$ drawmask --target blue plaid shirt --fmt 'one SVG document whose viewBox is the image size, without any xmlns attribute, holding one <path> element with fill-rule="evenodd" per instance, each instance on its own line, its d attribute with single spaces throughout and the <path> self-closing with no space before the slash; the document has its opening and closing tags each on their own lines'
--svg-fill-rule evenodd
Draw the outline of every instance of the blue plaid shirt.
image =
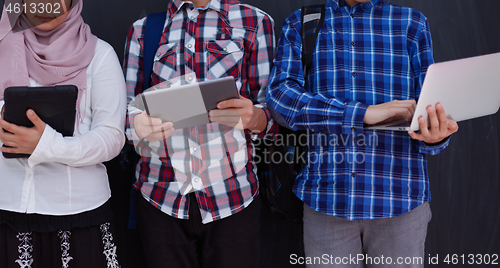
<svg viewBox="0 0 500 268">
<path fill-rule="evenodd" d="M 431 36 L 427 20 L 420 12 L 381 0 L 375 0 L 351 7 L 343 0 L 329 0 L 326 5 L 326 14 L 313 55 L 313 63 L 305 86 L 301 58 L 302 48 L 300 11 L 295 12 L 285 21 L 278 46 L 275 63 L 267 93 L 267 105 L 278 113 L 276 121 L 281 121 L 296 130 L 308 130 L 308 163 L 295 180 L 294 193 L 314 210 L 329 215 L 355 220 L 386 218 L 403 214 L 430 200 L 426 154 L 437 154 L 447 147 L 449 140 L 433 147 L 412 139 L 406 132 L 396 131 L 367 130 L 363 128 L 363 119 L 368 106 L 396 100 L 418 99 L 428 66 L 433 63 Z"/>
</svg>

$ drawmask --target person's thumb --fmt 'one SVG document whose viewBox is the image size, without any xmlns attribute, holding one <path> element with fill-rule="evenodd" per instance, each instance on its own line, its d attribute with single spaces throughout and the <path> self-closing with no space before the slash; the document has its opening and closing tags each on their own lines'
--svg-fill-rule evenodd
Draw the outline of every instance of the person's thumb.
<svg viewBox="0 0 500 268">
<path fill-rule="evenodd" d="M 28 118 L 33 124 L 36 128 L 40 127 L 44 127 L 44 123 L 32 109 L 29 109 L 27 112 L 27 116 Z"/>
</svg>

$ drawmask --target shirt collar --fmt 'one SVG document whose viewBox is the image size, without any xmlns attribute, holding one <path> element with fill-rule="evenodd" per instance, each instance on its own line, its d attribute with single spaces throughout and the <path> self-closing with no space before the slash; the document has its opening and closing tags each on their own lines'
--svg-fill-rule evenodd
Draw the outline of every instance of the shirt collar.
<svg viewBox="0 0 500 268">
<path fill-rule="evenodd" d="M 349 6 L 345 1 L 346 0 L 328 0 L 327 5 L 328 6 L 332 7 L 335 11 L 336 10 L 340 7 Z M 379 1 L 380 0 L 371 0 L 371 1 L 361 4 L 358 6 L 364 10 L 368 9 L 376 5 Z"/>
<path fill-rule="evenodd" d="M 212 0 L 207 4 L 208 5 L 199 9 L 204 10 L 210 9 L 223 14 L 227 17 L 229 6 L 229 5 L 228 1 L 220 0 Z M 188 7 L 190 6 L 194 8 L 194 4 L 192 2 L 188 1 L 176 0 L 171 0 L 167 9 L 168 13 L 172 17 L 176 15 L 184 5 Z"/>
</svg>

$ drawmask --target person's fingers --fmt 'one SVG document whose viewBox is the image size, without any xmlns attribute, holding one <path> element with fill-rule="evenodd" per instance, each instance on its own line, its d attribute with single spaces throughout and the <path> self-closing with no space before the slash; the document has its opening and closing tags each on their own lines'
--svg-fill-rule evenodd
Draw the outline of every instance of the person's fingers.
<svg viewBox="0 0 500 268">
<path fill-rule="evenodd" d="M 429 106 L 428 108 L 427 106 L 427 111 L 430 125 L 431 131 L 438 131 L 440 130 L 439 121 L 435 108 L 431 106 Z"/>
<path fill-rule="evenodd" d="M 450 135 L 458 131 L 459 127 L 456 121 L 452 120 L 448 120 L 447 122 L 448 130 Z"/>
<path fill-rule="evenodd" d="M 1 118 L 0 119 L 0 127 L 7 131 L 11 133 L 15 133 L 19 132 L 20 127 L 14 124 L 12 124 L 6 121 Z"/>
<path fill-rule="evenodd" d="M 209 119 L 211 122 L 215 122 L 221 124 L 227 125 L 233 127 L 237 125 L 240 120 L 241 122 L 241 116 L 235 111 L 231 109 L 226 109 L 228 110 L 213 110 L 209 112 Z"/>
<path fill-rule="evenodd" d="M 134 121 L 135 125 L 144 125 L 149 124 L 149 121 L 145 112 L 144 110 L 142 113 L 138 114 L 134 117 Z"/>
<path fill-rule="evenodd" d="M 441 133 L 447 133 L 448 131 L 448 119 L 444 110 L 443 106 L 439 103 L 437 104 L 436 105 L 436 110 L 440 126 L 439 126 L 440 128 L 439 129 Z"/>
<path fill-rule="evenodd" d="M 172 122 L 168 122 L 162 123 L 162 119 L 156 118 L 148 117 L 146 112 L 144 110 L 143 112 L 139 114 L 134 117 L 134 128 L 139 137 L 144 138 L 148 137 L 149 136 L 153 133 L 160 132 L 162 128 L 167 129 L 173 128 L 173 124 Z"/>
<path fill-rule="evenodd" d="M 404 121 L 410 121 L 412 119 L 414 112 L 413 110 L 412 112 L 411 106 L 407 111 L 406 115 L 404 119 L 406 120 Z"/>
<path fill-rule="evenodd" d="M 415 100 L 411 100 L 410 105 L 411 103 L 410 108 L 411 117 L 409 118 L 413 117 L 414 114 L 416 109 L 416 104 Z"/>
<path fill-rule="evenodd" d="M 175 129 L 173 128 L 169 128 L 167 129 L 163 128 L 158 131 L 154 132 L 152 132 L 144 138 L 150 142 L 160 141 L 165 139 L 169 137 L 174 133 Z"/>
<path fill-rule="evenodd" d="M 162 133 L 162 138 L 165 139 L 173 135 L 173 134 L 175 130 L 174 128 L 169 128 L 171 129 L 163 130 Z"/>
<path fill-rule="evenodd" d="M 236 127 L 236 126 L 241 120 L 241 116 L 235 110 L 231 109 L 228 109 L 224 110 L 214 110 L 210 111 L 209 116 L 209 121 L 214 122 L 232 127 Z"/>
<path fill-rule="evenodd" d="M 419 117 L 418 120 L 420 129 L 420 133 L 417 133 L 413 131 L 408 131 L 408 133 L 412 139 L 423 141 L 430 135 L 429 131 L 427 127 L 427 124 L 424 118 L 423 117 Z"/>
<path fill-rule="evenodd" d="M 151 132 L 154 133 L 161 132 L 167 130 L 173 129 L 174 127 L 172 122 L 167 122 L 159 125 L 155 125 L 150 128 Z"/>
<path fill-rule="evenodd" d="M 7 138 L 7 136 L 8 134 L 13 135 L 7 132 L 0 126 L 0 140 L 2 140 L 2 141 Z M 2 120 L 1 117 L 0 120 Z"/>
<path fill-rule="evenodd" d="M 240 108 L 245 107 L 251 105 L 253 105 L 253 103 L 249 100 L 240 96 L 240 98 L 238 99 L 231 99 L 223 101 L 218 103 L 217 108 L 219 109 L 236 108 Z"/>
<path fill-rule="evenodd" d="M 209 112 L 209 116 L 213 118 L 222 117 L 238 117 L 241 115 L 234 109 L 225 109 L 223 110 L 213 110 Z"/>
<path fill-rule="evenodd" d="M 238 117 L 221 117 L 216 119 L 210 120 L 213 122 L 225 125 L 232 127 L 234 127 L 242 120 Z"/>
<path fill-rule="evenodd" d="M 12 147 L 0 147 L 0 152 L 7 153 L 18 153 L 18 148 Z"/>
<path fill-rule="evenodd" d="M 431 106 L 427 107 L 427 111 L 431 128 L 429 130 L 424 118 L 420 116 L 419 121 L 420 133 L 416 133 L 413 131 L 408 131 L 408 134 L 414 139 L 424 141 L 430 143 L 434 143 L 442 141 L 445 138 L 458 131 L 458 124 L 453 120 L 447 119 L 446 113 L 441 103 L 437 103 L 435 108 Z"/>
<path fill-rule="evenodd" d="M 405 106 L 403 106 L 401 107 L 392 108 L 391 110 L 394 114 L 391 117 L 395 120 L 403 119 L 407 120 L 413 116 L 413 115 L 410 110 L 409 107 Z"/>
<path fill-rule="evenodd" d="M 404 119 L 408 121 L 413 117 L 415 110 L 416 104 L 415 100 L 405 100 L 403 101 L 395 100 L 393 101 L 376 105 L 370 105 L 367 110 L 364 119 L 364 123 L 369 124 L 374 124 L 382 122 L 388 122 L 393 120 Z"/>
<path fill-rule="evenodd" d="M 13 141 L 12 141 L 7 140 L 3 142 L 4 145 L 12 147 L 17 147 L 17 143 Z"/>
<path fill-rule="evenodd" d="M 154 142 L 159 141 L 163 139 L 163 136 L 161 132 L 156 132 L 158 133 L 151 133 L 145 137 L 146 140 L 150 142 Z"/>
<path fill-rule="evenodd" d="M 406 121 L 410 121 L 413 117 L 415 111 L 416 105 L 416 104 L 415 100 L 411 100 L 397 101 L 397 100 L 392 102 L 392 105 L 387 109 L 390 109 L 396 112 L 396 114 L 394 117 L 395 120 L 403 119 Z"/>
<path fill-rule="evenodd" d="M 423 141 L 424 139 L 422 134 L 416 133 L 413 131 L 408 131 L 408 133 L 412 139 L 419 140 Z"/>
<path fill-rule="evenodd" d="M 401 100 L 403 101 L 397 100 L 392 101 L 387 103 L 392 105 L 407 106 L 415 106 L 416 104 L 415 100 Z"/>
<path fill-rule="evenodd" d="M 236 119 L 238 120 L 228 120 L 212 121 L 219 124 L 228 126 L 234 128 L 238 128 L 243 129 L 243 124 L 241 119 Z"/>
<path fill-rule="evenodd" d="M 45 124 L 39 117 L 32 109 L 29 109 L 26 113 L 26 114 L 28 118 L 33 124 L 35 128 L 44 128 L 45 126 Z"/>
<path fill-rule="evenodd" d="M 154 126 L 156 126 L 162 124 L 163 121 L 162 120 L 158 118 L 154 118 L 150 117 L 149 119 L 148 117 L 148 124 L 150 124 Z"/>
<path fill-rule="evenodd" d="M 430 136 L 430 132 L 427 125 L 425 118 L 421 116 L 421 117 L 418 118 L 418 121 L 420 130 L 420 134 L 425 138 L 429 136 Z"/>
<path fill-rule="evenodd" d="M 162 120 L 158 118 L 148 117 L 149 116 L 145 116 L 141 118 L 140 124 L 147 126 L 157 126 L 161 124 L 162 124 Z"/>
<path fill-rule="evenodd" d="M 405 108 L 406 109 L 407 109 L 409 116 L 410 114 L 410 118 L 412 117 L 415 111 L 416 106 L 416 102 L 413 100 L 405 100 L 407 101 L 402 101 L 398 103 L 400 106 Z"/>
<path fill-rule="evenodd" d="M 1 128 L 0 129 L 0 139 L 4 145 L 10 146 L 12 147 L 16 147 L 18 142 L 19 142 L 18 137 L 14 134 L 6 132 Z"/>
<path fill-rule="evenodd" d="M 14 134 L 4 131 L 3 127 L 0 126 L 0 141 L 5 145 L 13 147 L 16 147 L 17 143 L 17 136 Z M 1 120 L 5 122 L 4 120 L 0 119 Z"/>
<path fill-rule="evenodd" d="M 162 122 L 162 120 L 158 118 L 151 117 L 150 118 L 144 110 L 143 112 L 139 114 L 135 117 L 134 121 L 137 121 L 136 124 L 147 125 L 160 125 Z"/>
</svg>

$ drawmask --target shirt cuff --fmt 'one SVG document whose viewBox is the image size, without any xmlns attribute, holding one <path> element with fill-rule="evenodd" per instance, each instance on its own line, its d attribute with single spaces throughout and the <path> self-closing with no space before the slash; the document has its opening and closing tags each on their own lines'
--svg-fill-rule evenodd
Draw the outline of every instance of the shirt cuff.
<svg viewBox="0 0 500 268">
<path fill-rule="evenodd" d="M 54 136 L 58 134 L 50 125 L 46 124 L 45 128 L 39 141 L 35 149 L 32 153 L 28 159 L 28 165 L 32 168 L 38 164 L 47 161 L 51 157 L 46 153 L 57 148 L 50 148 Z"/>
<path fill-rule="evenodd" d="M 422 141 L 420 141 L 420 145 L 419 150 L 422 154 L 436 155 L 440 153 L 445 149 L 448 147 L 451 137 L 450 135 L 449 137 L 445 138 L 442 142 L 435 144 L 431 145 L 427 144 Z"/>
<path fill-rule="evenodd" d="M 342 134 L 352 134 L 355 136 L 362 135 L 364 130 L 363 123 L 366 111 L 369 105 L 354 101 L 350 101 L 347 105 L 344 112 L 344 116 L 342 126 Z"/>
<path fill-rule="evenodd" d="M 0 103 L 0 118 L 2 118 L 2 116 L 1 112 L 5 103 L 5 101 L 1 100 Z"/>
<path fill-rule="evenodd" d="M 141 140 L 141 139 L 137 134 L 135 130 L 134 124 L 134 120 L 135 116 L 143 112 L 142 111 L 137 109 L 136 109 L 133 111 L 129 111 L 127 116 L 126 133 L 127 138 L 128 142 L 137 145 Z"/>
<path fill-rule="evenodd" d="M 270 112 L 267 107 L 267 106 L 261 104 L 257 104 L 253 106 L 261 109 L 265 112 L 267 120 L 267 123 L 266 130 L 260 133 L 256 134 L 249 131 L 250 135 L 252 141 L 257 141 L 255 140 L 265 138 L 267 139 L 271 139 L 276 135 L 274 135 L 276 131 L 276 127 L 273 120 Z"/>
</svg>

